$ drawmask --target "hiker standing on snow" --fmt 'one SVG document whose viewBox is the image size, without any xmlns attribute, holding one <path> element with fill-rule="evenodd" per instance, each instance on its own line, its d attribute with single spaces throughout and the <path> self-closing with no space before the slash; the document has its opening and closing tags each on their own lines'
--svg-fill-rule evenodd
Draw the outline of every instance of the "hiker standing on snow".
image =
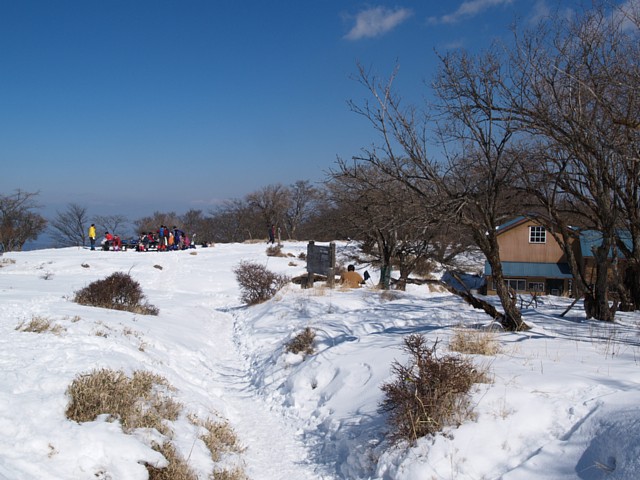
<svg viewBox="0 0 640 480">
<path fill-rule="evenodd" d="M 95 224 L 91 224 L 91 225 L 88 230 L 88 234 L 90 242 L 90 250 L 95 250 L 96 231 Z"/>
</svg>

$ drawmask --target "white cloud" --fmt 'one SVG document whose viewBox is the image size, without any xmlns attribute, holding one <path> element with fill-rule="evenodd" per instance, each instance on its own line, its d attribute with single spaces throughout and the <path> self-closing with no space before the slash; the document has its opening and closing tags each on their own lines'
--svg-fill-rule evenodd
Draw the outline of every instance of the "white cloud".
<svg viewBox="0 0 640 480">
<path fill-rule="evenodd" d="M 538 22 L 543 19 L 548 18 L 551 12 L 551 11 L 547 4 L 545 0 L 537 0 L 535 3 L 529 19 L 529 23 L 534 24 Z"/>
<path fill-rule="evenodd" d="M 438 18 L 432 16 L 429 20 L 430 23 L 447 23 L 449 24 L 458 22 L 465 18 L 472 17 L 477 15 L 492 7 L 509 4 L 511 4 L 513 0 L 467 0 L 462 3 L 456 11 Z"/>
<path fill-rule="evenodd" d="M 363 38 L 369 38 L 382 35 L 390 31 L 402 23 L 412 15 L 412 11 L 404 8 L 390 9 L 382 7 L 376 7 L 358 13 L 355 17 L 356 22 L 354 26 L 345 37 L 350 40 L 357 40 Z"/>
</svg>

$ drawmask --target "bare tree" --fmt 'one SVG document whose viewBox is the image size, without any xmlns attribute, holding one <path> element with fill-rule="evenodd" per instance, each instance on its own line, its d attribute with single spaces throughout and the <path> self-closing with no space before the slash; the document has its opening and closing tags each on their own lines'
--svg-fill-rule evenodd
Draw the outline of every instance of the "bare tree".
<svg viewBox="0 0 640 480">
<path fill-rule="evenodd" d="M 442 223 L 442 218 L 437 211 L 423 211 L 421 199 L 403 183 L 380 172 L 375 166 L 358 164 L 351 165 L 339 159 L 337 169 L 333 171 L 331 179 L 328 183 L 332 199 L 340 208 L 341 216 L 352 224 L 354 237 L 363 240 L 363 250 L 374 257 L 376 263 L 380 265 L 381 274 L 379 286 L 386 289 L 394 282 L 391 278 L 391 270 L 395 265 L 399 271 L 399 277 L 395 283 L 395 288 L 404 290 L 410 276 L 418 266 L 432 260 L 436 260 L 441 263 L 448 263 L 462 250 L 459 238 L 455 240 L 445 234 L 447 226 Z"/>
<path fill-rule="evenodd" d="M 167 226 L 169 228 L 180 223 L 180 217 L 174 212 L 163 212 L 155 211 L 151 216 L 143 217 L 134 221 L 133 223 L 136 229 L 136 233 L 139 234 L 151 232 L 157 232 L 161 225 Z M 113 231 L 120 228 L 120 224 L 124 223 L 127 221 L 125 217 L 121 216 L 115 216 L 115 218 L 109 217 L 97 217 L 97 223 L 107 229 Z"/>
<path fill-rule="evenodd" d="M 518 94 L 513 96 L 511 111 L 519 117 L 523 128 L 542 141 L 536 140 L 544 149 L 537 149 L 538 169 L 547 180 L 553 179 L 553 197 L 541 195 L 552 229 L 560 232 L 560 236 L 567 241 L 571 235 L 561 217 L 561 210 L 553 203 L 562 199 L 563 207 L 570 204 L 573 215 L 580 216 L 582 227 L 599 231 L 602 240 L 593 250 L 596 266 L 593 278 L 573 272 L 585 299 L 586 316 L 602 320 L 613 320 L 618 303 L 610 304 L 611 275 L 615 268 L 613 251 L 620 247 L 616 234 L 627 212 L 627 226 L 636 236 L 636 245 L 640 245 L 640 229 L 634 228 L 638 189 L 637 152 L 638 136 L 634 126 L 638 116 L 637 53 L 637 31 L 629 37 L 622 16 L 612 15 L 601 5 L 579 12 L 572 18 L 556 16 L 543 23 L 535 30 L 516 36 L 516 48 L 512 49 L 511 65 Z M 633 264 L 640 265 L 640 251 L 635 247 L 627 252 Z"/>
<path fill-rule="evenodd" d="M 349 166 L 343 161 L 339 161 L 337 170 L 332 173 L 332 178 L 328 185 L 331 192 L 332 199 L 337 205 L 344 219 L 351 224 L 356 238 L 364 241 L 365 251 L 373 255 L 380 267 L 381 272 L 379 286 L 385 289 L 389 289 L 392 264 L 398 245 L 398 230 L 407 217 L 403 213 L 402 207 L 396 199 L 394 188 L 404 186 L 392 178 L 386 176 L 374 167 L 369 165 L 357 165 Z"/>
<path fill-rule="evenodd" d="M 311 217 L 312 213 L 321 197 L 319 190 L 311 185 L 309 181 L 305 180 L 300 180 L 289 186 L 289 205 L 284 214 L 284 227 L 289 239 L 295 238 L 299 227 L 302 223 Z"/>
<path fill-rule="evenodd" d="M 211 240 L 217 242 L 240 242 L 247 239 L 262 238 L 265 230 L 263 217 L 243 199 L 232 199 L 225 202 L 210 212 L 210 222 L 212 226 L 212 235 Z"/>
<path fill-rule="evenodd" d="M 427 155 L 429 119 L 422 117 L 414 106 L 403 108 L 400 97 L 391 89 L 395 75 L 385 84 L 381 84 L 361 67 L 359 80 L 371 93 L 374 102 L 361 105 L 351 104 L 352 110 L 368 119 L 381 138 L 380 145 L 363 150 L 364 155 L 355 157 L 356 161 L 368 163 L 403 184 L 422 199 L 424 211 L 437 211 L 466 227 L 491 266 L 496 289 L 504 310 L 500 320 L 505 329 L 522 330 L 529 328 L 522 320 L 515 298 L 504 283 L 497 239 L 496 228 L 516 211 L 519 199 L 514 187 L 518 181 L 516 174 L 517 154 L 510 142 L 517 128 L 512 119 L 497 112 L 498 107 L 505 101 L 505 85 L 501 59 L 493 52 L 475 58 L 463 53 L 453 53 L 441 58 L 441 67 L 434 86 L 438 102 L 435 107 L 440 114 L 437 131 L 445 156 L 444 160 Z"/>
<path fill-rule="evenodd" d="M 51 220 L 49 224 L 51 236 L 58 246 L 85 246 L 89 234 L 87 228 L 88 222 L 87 208 L 74 203 L 70 203 L 65 211 L 61 212 L 57 212 L 56 216 Z"/>
<path fill-rule="evenodd" d="M 20 251 L 28 240 L 34 240 L 45 230 L 47 223 L 46 219 L 34 211 L 39 206 L 34 202 L 39 192 L 26 192 L 18 189 L 14 194 L 6 195 L 0 194 L 0 243 L 3 251 Z"/>
<path fill-rule="evenodd" d="M 272 225 L 283 225 L 285 216 L 290 204 L 290 193 L 288 189 L 280 184 L 272 184 L 258 190 L 249 194 L 245 197 L 247 204 L 258 212 L 264 222 L 264 232 Z"/>
<path fill-rule="evenodd" d="M 112 215 L 101 215 L 95 217 L 95 221 L 96 225 L 100 226 L 104 230 L 109 232 L 115 235 L 122 235 L 127 232 L 123 232 L 128 222 L 127 217 L 123 215 L 117 214 Z"/>
</svg>

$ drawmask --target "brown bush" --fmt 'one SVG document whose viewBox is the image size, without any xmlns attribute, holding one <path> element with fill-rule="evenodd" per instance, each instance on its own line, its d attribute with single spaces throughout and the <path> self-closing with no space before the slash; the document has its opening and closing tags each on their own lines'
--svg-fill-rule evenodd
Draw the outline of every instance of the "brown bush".
<svg viewBox="0 0 640 480">
<path fill-rule="evenodd" d="M 117 272 L 102 280 L 95 281 L 79 291 L 75 292 L 74 301 L 80 304 L 85 305 L 126 311 L 148 315 L 156 315 L 160 312 L 158 308 L 147 303 L 139 283 L 133 279 L 130 275 L 121 272 Z"/>
<path fill-rule="evenodd" d="M 412 442 L 421 437 L 434 434 L 449 426 L 458 426 L 472 415 L 469 399 L 469 395 L 473 384 L 484 380 L 484 375 L 476 370 L 473 364 L 467 359 L 451 355 L 440 357 L 436 355 L 437 340 L 431 348 L 427 347 L 425 337 L 421 335 L 411 335 L 404 339 L 404 349 L 409 355 L 408 365 L 403 365 L 396 361 L 392 365 L 393 381 L 382 386 L 385 397 L 380 406 L 380 411 L 388 413 L 389 435 L 394 443 L 404 440 Z"/>
<path fill-rule="evenodd" d="M 290 280 L 287 276 L 276 274 L 270 271 L 263 265 L 251 262 L 242 262 L 234 270 L 236 277 L 241 289 L 241 298 L 243 302 L 252 305 L 263 302 L 273 297 L 277 292 L 281 288 Z"/>
<path fill-rule="evenodd" d="M 315 337 L 315 333 L 310 327 L 306 327 L 305 329 L 288 342 L 285 348 L 286 352 L 290 352 L 295 354 L 302 353 L 309 355 L 314 354 L 314 349 L 313 344 Z"/>
</svg>

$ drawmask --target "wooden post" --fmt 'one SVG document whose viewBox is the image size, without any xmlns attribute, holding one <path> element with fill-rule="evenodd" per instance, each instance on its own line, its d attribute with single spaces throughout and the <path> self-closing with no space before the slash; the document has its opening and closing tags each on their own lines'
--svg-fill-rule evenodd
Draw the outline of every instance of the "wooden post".
<svg viewBox="0 0 640 480">
<path fill-rule="evenodd" d="M 336 253 L 336 246 L 334 242 L 331 242 L 329 247 L 329 267 L 327 273 L 327 283 L 330 288 L 333 288 L 335 283 L 335 275 Z"/>
</svg>

